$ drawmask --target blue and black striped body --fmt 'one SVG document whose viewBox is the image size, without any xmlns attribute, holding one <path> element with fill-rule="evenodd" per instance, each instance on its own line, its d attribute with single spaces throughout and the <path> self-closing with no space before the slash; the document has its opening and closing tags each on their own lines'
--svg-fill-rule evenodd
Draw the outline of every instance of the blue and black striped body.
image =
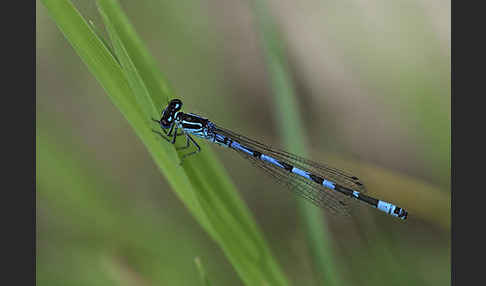
<svg viewBox="0 0 486 286">
<path fill-rule="evenodd" d="M 188 136 L 187 146 L 189 146 L 189 135 L 194 135 L 227 148 L 233 149 L 253 162 L 278 180 L 284 180 L 286 185 L 295 190 L 301 195 L 317 205 L 328 208 L 337 212 L 345 211 L 346 198 L 352 198 L 374 207 L 383 212 L 404 220 L 407 216 L 407 211 L 393 204 L 364 195 L 364 187 L 357 177 L 348 174 L 342 171 L 301 158 L 295 155 L 279 150 L 271 148 L 258 142 L 219 127 L 207 119 L 194 114 L 183 113 L 179 111 L 182 104 L 179 100 L 174 108 L 170 109 L 170 104 L 164 111 L 161 121 L 157 121 L 162 125 L 165 116 L 170 125 L 164 124 L 166 129 L 170 128 L 169 137 L 173 128 L 175 128 L 174 139 L 179 129 Z M 199 150 L 199 146 L 191 139 Z"/>
</svg>

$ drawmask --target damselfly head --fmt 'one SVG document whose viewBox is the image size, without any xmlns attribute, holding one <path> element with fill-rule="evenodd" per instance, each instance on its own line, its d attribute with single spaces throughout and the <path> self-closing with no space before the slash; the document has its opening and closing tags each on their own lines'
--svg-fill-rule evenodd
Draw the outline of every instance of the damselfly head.
<svg viewBox="0 0 486 286">
<path fill-rule="evenodd" d="M 171 126 L 176 118 L 176 113 L 181 109 L 182 105 L 182 101 L 178 99 L 172 99 L 164 110 L 161 117 L 160 122 L 161 127 L 166 129 L 171 127 Z"/>
</svg>

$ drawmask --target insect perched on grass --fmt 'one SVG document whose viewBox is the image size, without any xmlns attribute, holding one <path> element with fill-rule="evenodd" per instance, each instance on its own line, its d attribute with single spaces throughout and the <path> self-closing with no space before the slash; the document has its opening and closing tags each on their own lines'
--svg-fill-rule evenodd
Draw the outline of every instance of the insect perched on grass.
<svg viewBox="0 0 486 286">
<path fill-rule="evenodd" d="M 308 160 L 287 152 L 273 148 L 218 126 L 209 120 L 198 115 L 180 111 L 182 107 L 182 101 L 178 99 L 172 99 L 163 111 L 160 120 L 152 119 L 160 125 L 164 134 L 158 131 L 152 130 L 174 145 L 178 136 L 184 136 L 186 140 L 186 145 L 177 149 L 188 149 L 192 143 L 197 149 L 181 156 L 181 164 L 184 159 L 201 151 L 200 147 L 191 135 L 197 136 L 224 147 L 234 150 L 249 160 L 268 174 L 297 194 L 317 205 L 339 214 L 348 214 L 347 207 L 347 201 L 351 198 L 361 201 L 383 212 L 403 220 L 407 219 L 407 211 L 393 204 L 365 195 L 365 187 L 357 177 L 340 170 Z"/>
</svg>

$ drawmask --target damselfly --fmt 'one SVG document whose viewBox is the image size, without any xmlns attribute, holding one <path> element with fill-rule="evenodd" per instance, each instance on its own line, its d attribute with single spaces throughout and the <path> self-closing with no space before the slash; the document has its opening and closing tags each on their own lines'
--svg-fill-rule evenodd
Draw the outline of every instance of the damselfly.
<svg viewBox="0 0 486 286">
<path fill-rule="evenodd" d="M 403 220 L 407 218 L 407 211 L 393 204 L 365 195 L 365 187 L 357 177 L 340 170 L 308 160 L 281 150 L 273 148 L 218 126 L 209 120 L 198 115 L 180 111 L 182 107 L 182 101 L 178 99 L 172 99 L 163 111 L 160 120 L 152 119 L 160 125 L 164 134 L 158 131 L 152 130 L 174 145 L 178 136 L 185 136 L 186 145 L 177 149 L 188 149 L 192 143 L 197 150 L 187 153 L 181 157 L 182 162 L 186 157 L 200 152 L 201 148 L 191 136 L 193 135 L 233 150 L 248 159 L 255 165 L 297 194 L 303 197 L 318 206 L 339 214 L 348 214 L 348 200 L 352 198 L 365 203 L 383 212 Z"/>
</svg>

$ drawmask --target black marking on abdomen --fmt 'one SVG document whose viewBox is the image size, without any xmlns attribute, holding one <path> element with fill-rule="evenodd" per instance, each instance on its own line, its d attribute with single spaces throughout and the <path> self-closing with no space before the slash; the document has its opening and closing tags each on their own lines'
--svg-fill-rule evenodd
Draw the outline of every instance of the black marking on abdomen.
<svg viewBox="0 0 486 286">
<path fill-rule="evenodd" d="M 335 186 L 335 190 L 347 196 L 355 197 L 353 195 L 353 190 L 347 188 L 337 184 Z"/>
<path fill-rule="evenodd" d="M 396 217 L 398 217 L 404 220 L 407 218 L 408 212 L 404 209 L 399 207 L 395 207 L 394 213 L 398 216 Z"/>
<path fill-rule="evenodd" d="M 359 192 L 358 193 L 356 197 L 355 192 L 355 191 L 351 189 L 336 184 L 335 189 L 343 194 L 354 198 L 364 202 L 375 207 L 377 207 L 378 203 L 378 200 L 374 198 L 367 196 Z"/>
<path fill-rule="evenodd" d="M 365 195 L 360 193 L 358 199 L 371 205 L 375 207 L 377 207 L 379 201 L 376 199 Z"/>
<path fill-rule="evenodd" d="M 292 165 L 286 163 L 279 160 L 278 161 L 284 168 L 286 170 L 290 172 L 292 171 L 293 167 Z"/>
<path fill-rule="evenodd" d="M 258 151 L 253 151 L 253 156 L 260 159 L 260 157 L 262 153 Z"/>
<path fill-rule="evenodd" d="M 315 182 L 320 185 L 322 185 L 322 184 L 324 180 L 324 179 L 316 175 L 309 173 L 309 177 Z"/>
</svg>

